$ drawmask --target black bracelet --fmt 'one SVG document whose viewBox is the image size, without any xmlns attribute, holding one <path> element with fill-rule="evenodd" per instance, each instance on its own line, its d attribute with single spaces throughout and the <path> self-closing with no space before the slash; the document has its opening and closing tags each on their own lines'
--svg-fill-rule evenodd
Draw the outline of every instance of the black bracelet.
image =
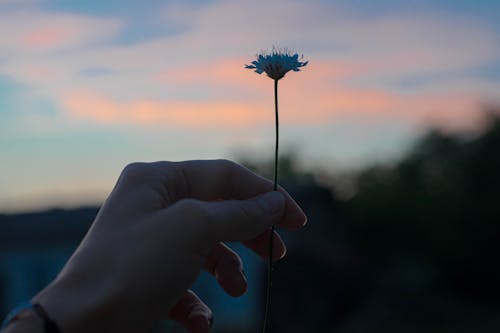
<svg viewBox="0 0 500 333">
<path fill-rule="evenodd" d="M 47 333 L 61 333 L 61 332 L 58 326 L 55 321 L 51 319 L 47 313 L 39 303 L 34 303 L 33 306 L 34 311 L 35 311 L 40 318 L 44 321 L 44 325 L 45 331 Z"/>
<path fill-rule="evenodd" d="M 44 325 L 44 333 L 62 333 L 55 321 L 51 319 L 47 313 L 39 303 L 34 303 L 28 302 L 20 305 L 11 311 L 7 316 L 1 326 L 0 329 L 2 329 L 6 327 L 13 322 L 20 319 L 20 314 L 26 310 L 31 310 L 43 321 Z"/>
</svg>

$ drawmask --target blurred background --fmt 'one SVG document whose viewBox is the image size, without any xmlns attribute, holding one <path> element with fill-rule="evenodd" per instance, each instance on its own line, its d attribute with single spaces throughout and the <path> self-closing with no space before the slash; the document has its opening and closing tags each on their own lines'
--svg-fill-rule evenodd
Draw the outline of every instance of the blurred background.
<svg viewBox="0 0 500 333">
<path fill-rule="evenodd" d="M 83 236 L 123 167 L 129 162 L 142 161 L 226 158 L 235 160 L 264 175 L 271 176 L 274 138 L 272 80 L 244 68 L 259 51 L 282 45 L 302 54 L 311 63 L 299 73 L 289 73 L 280 83 L 281 137 L 280 178 L 309 216 L 309 225 L 297 233 L 282 232 L 290 252 L 276 267 L 272 332 L 498 332 L 500 328 L 500 195 L 500 2 L 492 0 L 350 1 L 235 1 L 213 0 L 164 1 L 120 1 L 0 0 L 0 315 L 30 297 L 54 277 Z M 259 331 L 264 311 L 265 264 L 238 244 L 231 244 L 242 255 L 250 285 L 248 294 L 236 300 L 228 296 L 204 273 L 193 287 L 216 312 L 215 333 Z M 160 323 L 156 332 L 183 332 L 171 323 Z"/>
</svg>

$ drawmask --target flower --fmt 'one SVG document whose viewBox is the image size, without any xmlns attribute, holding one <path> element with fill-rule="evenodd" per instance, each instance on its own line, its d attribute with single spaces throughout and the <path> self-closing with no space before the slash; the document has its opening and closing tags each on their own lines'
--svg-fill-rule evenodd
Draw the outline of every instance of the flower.
<svg viewBox="0 0 500 333">
<path fill-rule="evenodd" d="M 275 48 L 270 52 L 263 52 L 257 55 L 257 59 L 250 64 L 252 65 L 245 65 L 245 68 L 254 69 L 256 73 L 261 74 L 264 72 L 271 78 L 275 80 L 279 80 L 284 77 L 287 72 L 291 71 L 300 71 L 300 67 L 305 67 L 308 63 L 308 61 L 303 62 L 299 61 L 299 55 L 296 53 L 293 54 L 287 50 L 282 50 Z M 304 56 L 300 56 L 300 60 L 302 60 Z"/>
</svg>

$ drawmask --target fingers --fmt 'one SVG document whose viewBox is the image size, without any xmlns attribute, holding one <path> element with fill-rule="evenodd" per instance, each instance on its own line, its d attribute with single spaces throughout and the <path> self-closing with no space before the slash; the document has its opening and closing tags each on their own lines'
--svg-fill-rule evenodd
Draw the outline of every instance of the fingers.
<svg viewBox="0 0 500 333">
<path fill-rule="evenodd" d="M 242 242 L 244 245 L 266 260 L 270 259 L 269 258 L 269 244 L 271 232 L 271 229 L 268 229 L 256 237 L 250 240 Z M 279 234 L 275 230 L 273 237 L 273 261 L 279 260 L 285 256 L 286 252 L 286 248 L 285 244 Z"/>
<path fill-rule="evenodd" d="M 271 191 L 273 186 L 272 182 L 233 162 L 225 160 L 195 160 L 197 161 L 174 162 L 158 162 L 154 164 L 162 169 L 163 177 L 162 181 L 169 200 L 172 203 L 185 198 L 194 198 L 200 200 L 209 201 L 233 199 L 237 199 L 242 200 L 251 198 L 263 193 Z M 306 217 L 302 210 L 284 189 L 280 188 L 279 191 L 284 195 L 286 203 L 285 214 L 278 224 L 286 228 L 295 229 L 302 227 L 306 222 Z"/>
<path fill-rule="evenodd" d="M 169 311 L 168 316 L 171 319 L 176 321 L 191 333 L 208 333 L 213 323 L 213 315 L 210 309 L 192 290 L 188 290 Z"/>
<path fill-rule="evenodd" d="M 170 207 L 163 210 L 164 214 L 163 219 L 182 223 L 181 229 L 196 245 L 207 246 L 210 250 L 217 241 L 245 241 L 253 239 L 276 223 L 282 218 L 285 207 L 285 198 L 278 192 L 272 191 L 248 200 L 229 200 L 213 202 L 208 202 L 191 199 L 184 199 Z"/>
<path fill-rule="evenodd" d="M 215 277 L 221 287 L 231 296 L 236 297 L 243 295 L 247 291 L 248 283 L 244 273 L 242 261 L 238 254 L 222 242 L 218 242 L 212 249 L 206 259 L 204 266 L 205 270 Z M 252 240 L 244 243 L 250 248 L 265 259 L 268 259 L 270 233 L 270 229 Z M 274 242 L 273 259 L 276 260 L 281 258 L 285 255 L 286 251 L 284 243 L 276 232 L 274 235 Z"/>
<path fill-rule="evenodd" d="M 229 251 L 225 251 L 215 244 L 225 241 L 239 241 L 260 256 L 267 260 L 269 251 L 269 243 L 271 232 L 270 227 L 278 222 L 284 210 L 284 199 L 280 192 L 273 191 L 248 200 L 230 200 L 214 202 L 207 202 L 190 199 L 185 199 L 164 210 L 159 219 L 159 223 L 170 220 L 181 225 L 175 229 L 180 231 L 179 235 L 185 235 L 192 246 L 203 256 L 216 258 Z M 286 252 L 285 244 L 276 231 L 273 237 L 273 260 L 277 260 L 283 257 Z M 215 245 L 217 251 L 213 253 Z M 212 267 L 214 264 L 209 263 Z"/>
<path fill-rule="evenodd" d="M 219 242 L 215 245 L 210 253 L 207 257 L 205 262 L 204 269 L 215 277 L 221 287 L 230 295 L 236 297 L 243 295 L 247 289 L 247 281 L 243 271 L 243 267 L 241 259 L 234 251 L 224 244 Z"/>
</svg>

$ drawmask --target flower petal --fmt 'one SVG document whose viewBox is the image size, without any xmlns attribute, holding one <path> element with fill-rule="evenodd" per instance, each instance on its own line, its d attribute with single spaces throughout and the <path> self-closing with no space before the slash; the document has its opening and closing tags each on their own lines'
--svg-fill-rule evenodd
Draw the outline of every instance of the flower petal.
<svg viewBox="0 0 500 333">
<path fill-rule="evenodd" d="M 252 65 L 245 65 L 245 68 L 254 69 L 259 74 L 264 72 L 271 78 L 275 80 L 281 79 L 288 71 L 300 71 L 300 67 L 305 67 L 308 63 L 308 61 L 302 62 L 299 61 L 299 54 L 297 53 L 292 54 L 286 50 L 281 50 L 274 47 L 271 52 L 263 52 L 257 55 L 257 60 L 252 61 Z"/>
</svg>

